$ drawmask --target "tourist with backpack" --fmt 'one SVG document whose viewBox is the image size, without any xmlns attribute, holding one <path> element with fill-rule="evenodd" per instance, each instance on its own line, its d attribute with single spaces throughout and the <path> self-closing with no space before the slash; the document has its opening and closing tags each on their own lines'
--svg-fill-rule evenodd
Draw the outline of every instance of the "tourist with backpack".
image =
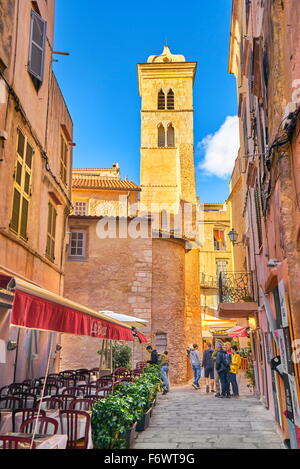
<svg viewBox="0 0 300 469">
<path fill-rule="evenodd" d="M 212 357 L 214 351 L 211 344 L 207 343 L 207 348 L 204 352 L 203 356 L 202 365 L 204 368 L 204 374 L 206 381 L 206 392 L 209 393 L 209 391 L 214 392 L 214 361 Z"/>
<path fill-rule="evenodd" d="M 231 355 L 228 353 L 221 347 L 217 354 L 216 359 L 216 367 L 221 383 L 221 395 L 217 397 L 224 398 L 230 398 L 229 380 L 229 376 L 231 361 Z"/>
</svg>

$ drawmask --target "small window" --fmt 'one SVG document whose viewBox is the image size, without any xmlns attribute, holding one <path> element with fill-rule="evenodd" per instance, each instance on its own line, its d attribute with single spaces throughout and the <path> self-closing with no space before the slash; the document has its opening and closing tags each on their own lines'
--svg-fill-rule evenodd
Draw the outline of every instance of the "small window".
<svg viewBox="0 0 300 469">
<path fill-rule="evenodd" d="M 158 127 L 158 147 L 165 147 L 166 140 L 165 129 L 163 125 L 161 123 Z"/>
<path fill-rule="evenodd" d="M 170 147 L 175 147 L 175 132 L 174 128 L 172 124 L 169 124 L 167 131 L 167 146 Z"/>
<path fill-rule="evenodd" d="M 74 214 L 77 216 L 86 216 L 87 214 L 87 202 L 77 201 L 74 205 Z"/>
<path fill-rule="evenodd" d="M 46 41 L 46 34 L 47 22 L 42 19 L 41 16 L 34 11 L 31 11 L 31 31 L 30 36 L 29 59 L 28 68 L 29 72 L 37 82 L 35 83 L 39 89 L 43 81 L 44 75 L 45 49 Z"/>
<path fill-rule="evenodd" d="M 227 273 L 228 271 L 228 260 L 217 260 L 216 263 L 216 268 L 217 280 L 219 280 L 221 272 L 222 273 Z"/>
<path fill-rule="evenodd" d="M 225 241 L 225 232 L 222 230 L 214 230 L 214 249 L 218 251 L 227 249 L 226 248 Z"/>
<path fill-rule="evenodd" d="M 62 134 L 61 137 L 61 164 L 60 173 L 61 179 L 64 185 L 67 185 L 68 171 L 68 146 L 66 141 L 63 136 Z"/>
<path fill-rule="evenodd" d="M 158 94 L 158 110 L 165 110 L 166 105 L 165 100 L 165 92 L 164 94 L 163 90 L 160 90 Z"/>
<path fill-rule="evenodd" d="M 158 350 L 163 351 L 165 351 L 167 348 L 167 334 L 165 333 L 156 333 L 155 340 L 155 346 Z"/>
<path fill-rule="evenodd" d="M 52 202 L 49 202 L 48 207 L 48 222 L 47 235 L 46 256 L 52 261 L 56 260 L 55 259 L 55 242 L 56 228 L 57 212 Z"/>
<path fill-rule="evenodd" d="M 69 257 L 72 258 L 85 258 L 86 256 L 86 232 L 82 230 L 72 230 L 71 235 L 69 249 Z"/>
<path fill-rule="evenodd" d="M 173 90 L 170 89 L 167 96 L 167 109 L 170 110 L 174 110 L 175 108 L 175 99 Z"/>
</svg>

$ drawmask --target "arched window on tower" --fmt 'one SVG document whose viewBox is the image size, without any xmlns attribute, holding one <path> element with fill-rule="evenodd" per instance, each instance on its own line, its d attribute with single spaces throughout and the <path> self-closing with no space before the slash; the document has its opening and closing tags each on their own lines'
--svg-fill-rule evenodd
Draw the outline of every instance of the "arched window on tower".
<svg viewBox="0 0 300 469">
<path fill-rule="evenodd" d="M 158 110 L 165 110 L 166 106 L 166 100 L 164 91 L 161 89 L 158 94 Z"/>
<path fill-rule="evenodd" d="M 170 89 L 167 96 L 167 109 L 170 110 L 174 110 L 175 108 L 175 98 L 174 93 L 172 89 Z"/>
<path fill-rule="evenodd" d="M 167 147 L 175 147 L 175 132 L 174 128 L 172 124 L 169 124 L 167 130 Z"/>
<path fill-rule="evenodd" d="M 166 141 L 165 143 L 166 138 L 165 133 L 165 129 L 163 125 L 164 124 L 159 124 L 158 129 L 158 147 L 165 147 Z"/>
</svg>

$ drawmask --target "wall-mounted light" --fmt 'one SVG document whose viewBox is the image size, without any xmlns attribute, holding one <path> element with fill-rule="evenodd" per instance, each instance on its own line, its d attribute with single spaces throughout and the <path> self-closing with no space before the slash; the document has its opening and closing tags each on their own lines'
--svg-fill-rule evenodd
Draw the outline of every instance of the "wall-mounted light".
<svg viewBox="0 0 300 469">
<path fill-rule="evenodd" d="M 13 351 L 17 349 L 18 347 L 18 345 L 16 341 L 9 341 L 7 344 L 7 350 L 9 351 Z"/>
<path fill-rule="evenodd" d="M 244 244 L 241 242 L 237 242 L 239 234 L 238 236 L 238 234 L 234 229 L 234 227 L 229 233 L 228 235 L 230 240 L 233 245 L 234 246 Z"/>
</svg>

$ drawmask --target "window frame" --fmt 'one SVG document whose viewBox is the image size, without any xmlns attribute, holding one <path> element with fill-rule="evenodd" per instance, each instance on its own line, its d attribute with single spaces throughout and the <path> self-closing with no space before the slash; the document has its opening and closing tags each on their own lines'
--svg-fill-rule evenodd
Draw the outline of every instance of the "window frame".
<svg viewBox="0 0 300 469">
<path fill-rule="evenodd" d="M 88 200 L 75 200 L 74 203 L 74 215 L 77 216 L 87 216 L 88 214 Z M 85 212 L 84 214 L 80 213 L 76 213 L 76 204 L 84 204 L 85 206 Z"/>
<path fill-rule="evenodd" d="M 27 229 L 30 210 L 30 202 L 32 191 L 32 172 L 34 149 L 32 145 L 30 144 L 26 135 L 19 127 L 17 130 L 16 157 L 14 176 L 10 220 L 9 229 L 16 235 L 27 243 L 28 239 Z M 20 198 L 19 200 L 18 217 L 16 230 L 13 225 L 15 206 L 15 193 L 18 192 Z M 19 152 L 20 136 L 22 136 L 24 140 L 23 153 L 23 157 Z M 24 201 L 27 202 L 27 211 L 26 215 L 25 230 L 23 224 L 24 208 Z M 29 147 L 31 150 L 31 160 L 29 166 L 27 159 Z M 20 182 L 18 182 L 18 175 L 19 167 L 21 167 L 20 174 Z M 26 190 L 26 186 L 28 186 L 28 190 Z"/>
<path fill-rule="evenodd" d="M 71 260 L 85 260 L 87 257 L 87 230 L 84 229 L 74 228 L 70 230 L 70 239 L 68 253 L 68 259 Z M 79 234 L 83 234 L 83 240 L 82 238 L 83 244 L 82 249 L 82 253 L 81 255 L 76 252 L 76 255 L 71 253 L 72 247 L 72 234 L 75 234 L 73 233 Z M 73 241 L 78 242 L 78 238 Z M 77 252 L 78 247 L 76 244 L 76 250 Z"/>
<path fill-rule="evenodd" d="M 221 251 L 225 251 L 227 249 L 226 244 L 226 230 L 224 229 L 213 228 L 213 234 L 214 250 L 219 252 Z M 217 241 L 215 241 L 215 232 L 223 233 L 223 240 L 224 242 L 223 247 L 219 247 L 219 249 L 216 245 Z"/>
</svg>

